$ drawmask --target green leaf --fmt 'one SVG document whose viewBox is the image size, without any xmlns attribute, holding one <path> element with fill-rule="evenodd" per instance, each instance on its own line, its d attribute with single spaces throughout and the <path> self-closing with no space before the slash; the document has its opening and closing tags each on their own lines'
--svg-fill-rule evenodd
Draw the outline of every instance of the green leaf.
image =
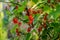
<svg viewBox="0 0 60 40">
<path fill-rule="evenodd" d="M 15 31 L 18 26 L 17 24 L 15 25 L 14 26 L 11 30 L 11 33 L 15 33 Z"/>
<path fill-rule="evenodd" d="M 51 0 L 52 4 L 55 0 Z"/>
<path fill-rule="evenodd" d="M 36 14 L 34 17 L 34 21 L 33 24 L 35 25 L 39 19 L 40 14 Z"/>
<path fill-rule="evenodd" d="M 45 29 L 42 34 L 42 40 L 47 40 L 47 30 Z"/>
<path fill-rule="evenodd" d="M 27 33 L 26 38 L 26 40 L 30 40 L 31 38 L 31 33 Z"/>
<path fill-rule="evenodd" d="M 56 30 L 52 39 L 53 40 L 57 40 L 58 36 L 58 32 L 57 34 Z"/>
<path fill-rule="evenodd" d="M 23 22 L 27 23 L 29 20 L 23 20 Z"/>
<path fill-rule="evenodd" d="M 31 31 L 36 33 L 38 32 L 34 29 Z"/>
<path fill-rule="evenodd" d="M 41 0 L 45 2 L 43 3 L 47 3 L 47 0 Z"/>
<path fill-rule="evenodd" d="M 31 40 L 38 40 L 38 37 L 39 39 L 38 33 L 34 32 L 33 32 Z"/>
<path fill-rule="evenodd" d="M 33 26 L 36 28 L 40 27 L 40 24 L 39 23 L 35 23 L 37 24 Z"/>
<path fill-rule="evenodd" d="M 22 18 L 27 19 L 28 19 L 28 16 L 25 16 Z"/>
<path fill-rule="evenodd" d="M 10 2 L 14 2 L 16 0 L 10 0 Z"/>
<path fill-rule="evenodd" d="M 24 2 L 22 2 L 22 6 L 26 7 L 27 3 L 27 2 L 28 1 L 24 0 Z"/>
<path fill-rule="evenodd" d="M 23 19 L 24 19 L 23 22 L 28 22 L 29 21 L 28 16 L 24 16 Z"/>
<path fill-rule="evenodd" d="M 51 6 L 48 6 L 47 4 L 43 6 L 45 7 L 43 8 L 44 12 L 48 13 L 48 14 L 52 11 L 50 7 Z"/>
<path fill-rule="evenodd" d="M 9 10 L 4 10 L 6 11 L 6 15 L 8 16 L 12 15 L 11 14 Z"/>
<path fill-rule="evenodd" d="M 24 6 L 20 7 L 19 7 L 17 12 L 19 13 L 24 11 Z"/>
<path fill-rule="evenodd" d="M 53 27 L 50 27 L 47 29 L 49 33 L 51 31 L 53 30 Z"/>
<path fill-rule="evenodd" d="M 56 28 L 60 25 L 57 23 L 51 23 L 51 25 L 55 28 Z"/>
<path fill-rule="evenodd" d="M 24 11 L 24 6 L 19 6 L 18 9 L 14 9 L 13 12 L 13 13 L 17 15 L 18 14 Z"/>
<path fill-rule="evenodd" d="M 39 1 L 37 0 L 31 0 L 35 3 L 37 3 Z"/>
<path fill-rule="evenodd" d="M 14 14 L 18 12 L 15 12 L 18 10 L 14 9 L 13 12 Z"/>
<path fill-rule="evenodd" d="M 56 19 L 60 14 L 60 5 L 58 3 L 56 6 L 56 8 L 55 8 L 51 11 L 49 15 L 54 15 L 52 16 Z"/>
<path fill-rule="evenodd" d="M 15 39 L 11 39 L 14 40 L 19 40 L 18 37 L 13 38 Z"/>
</svg>

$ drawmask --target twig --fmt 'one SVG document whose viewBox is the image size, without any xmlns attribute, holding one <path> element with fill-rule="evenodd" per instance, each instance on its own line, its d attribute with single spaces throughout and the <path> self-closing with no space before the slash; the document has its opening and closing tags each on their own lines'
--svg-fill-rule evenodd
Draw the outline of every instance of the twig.
<svg viewBox="0 0 60 40">
<path fill-rule="evenodd" d="M 40 2 L 41 1 L 37 2 L 38 3 L 34 5 L 31 9 L 34 9 Z"/>
</svg>

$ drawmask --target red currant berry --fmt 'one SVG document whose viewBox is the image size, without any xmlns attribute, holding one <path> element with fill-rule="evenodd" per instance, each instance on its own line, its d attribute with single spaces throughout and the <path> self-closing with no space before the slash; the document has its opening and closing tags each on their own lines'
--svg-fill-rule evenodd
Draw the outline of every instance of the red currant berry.
<svg viewBox="0 0 60 40">
<path fill-rule="evenodd" d="M 17 33 L 17 36 L 20 36 L 20 33 Z"/>
<path fill-rule="evenodd" d="M 31 27 L 30 26 L 27 30 L 27 32 L 30 32 L 31 31 Z"/>
<path fill-rule="evenodd" d="M 16 33 L 18 33 L 18 28 L 16 28 Z"/>
<path fill-rule="evenodd" d="M 15 6 L 15 9 L 18 9 L 18 6 Z"/>
<path fill-rule="evenodd" d="M 29 13 L 25 14 L 28 16 L 29 16 Z"/>
<path fill-rule="evenodd" d="M 41 32 L 42 31 L 42 27 L 41 26 L 38 28 L 38 32 Z"/>
<path fill-rule="evenodd" d="M 47 25 L 46 24 L 45 22 L 43 25 L 45 29 Z"/>
<path fill-rule="evenodd" d="M 39 9 L 38 11 L 37 9 L 37 13 L 43 13 L 42 9 Z"/>
<path fill-rule="evenodd" d="M 46 1 L 49 3 L 50 3 L 50 0 Z"/>
<path fill-rule="evenodd" d="M 48 19 L 46 18 L 48 17 L 44 16 L 44 20 Z"/>
<path fill-rule="evenodd" d="M 29 8 L 28 10 L 29 14 L 31 12 L 31 8 Z"/>
<path fill-rule="evenodd" d="M 47 19 L 48 14 L 46 13 L 45 17 L 44 15 L 44 20 L 48 20 Z"/>
<path fill-rule="evenodd" d="M 37 10 L 38 13 L 40 13 L 40 10 Z"/>
<path fill-rule="evenodd" d="M 46 13 L 46 16 L 48 16 L 48 13 Z"/>
<path fill-rule="evenodd" d="M 33 14 L 37 14 L 37 12 L 36 11 L 32 11 Z"/>
<path fill-rule="evenodd" d="M 33 16 L 31 15 L 29 15 L 29 20 L 33 20 Z"/>
<path fill-rule="evenodd" d="M 33 22 L 34 21 L 29 21 L 29 24 L 32 24 Z"/>
<path fill-rule="evenodd" d="M 21 22 L 18 22 L 18 26 L 21 26 Z"/>
<path fill-rule="evenodd" d="M 17 18 L 13 18 L 13 22 L 14 24 L 18 23 L 18 19 Z"/>
<path fill-rule="evenodd" d="M 34 19 L 32 15 L 29 15 L 29 24 L 32 24 Z"/>
</svg>

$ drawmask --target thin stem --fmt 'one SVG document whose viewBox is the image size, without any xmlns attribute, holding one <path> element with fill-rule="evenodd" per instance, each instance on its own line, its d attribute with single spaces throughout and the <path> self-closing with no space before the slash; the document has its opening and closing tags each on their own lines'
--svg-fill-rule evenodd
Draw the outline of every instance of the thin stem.
<svg viewBox="0 0 60 40">
<path fill-rule="evenodd" d="M 46 33 L 48 34 L 50 38 L 52 38 L 48 32 Z"/>
</svg>

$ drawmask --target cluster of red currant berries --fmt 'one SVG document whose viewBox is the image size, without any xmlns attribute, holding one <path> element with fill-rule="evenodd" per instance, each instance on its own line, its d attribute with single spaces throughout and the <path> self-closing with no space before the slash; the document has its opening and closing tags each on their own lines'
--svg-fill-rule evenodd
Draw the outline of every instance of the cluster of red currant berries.
<svg viewBox="0 0 60 40">
<path fill-rule="evenodd" d="M 13 22 L 14 24 L 18 24 L 18 26 L 21 26 L 21 21 L 20 23 L 16 17 L 14 19 L 13 17 Z M 19 36 L 20 36 L 19 30 L 20 29 L 16 28 L 16 35 Z"/>
<path fill-rule="evenodd" d="M 19 36 L 20 36 L 19 30 L 20 29 L 16 28 L 16 35 Z"/>
<path fill-rule="evenodd" d="M 18 24 L 18 26 L 22 25 L 20 24 L 22 23 L 17 20 L 19 19 L 15 17 L 14 19 L 13 17 L 13 22 L 14 24 Z"/>
</svg>

